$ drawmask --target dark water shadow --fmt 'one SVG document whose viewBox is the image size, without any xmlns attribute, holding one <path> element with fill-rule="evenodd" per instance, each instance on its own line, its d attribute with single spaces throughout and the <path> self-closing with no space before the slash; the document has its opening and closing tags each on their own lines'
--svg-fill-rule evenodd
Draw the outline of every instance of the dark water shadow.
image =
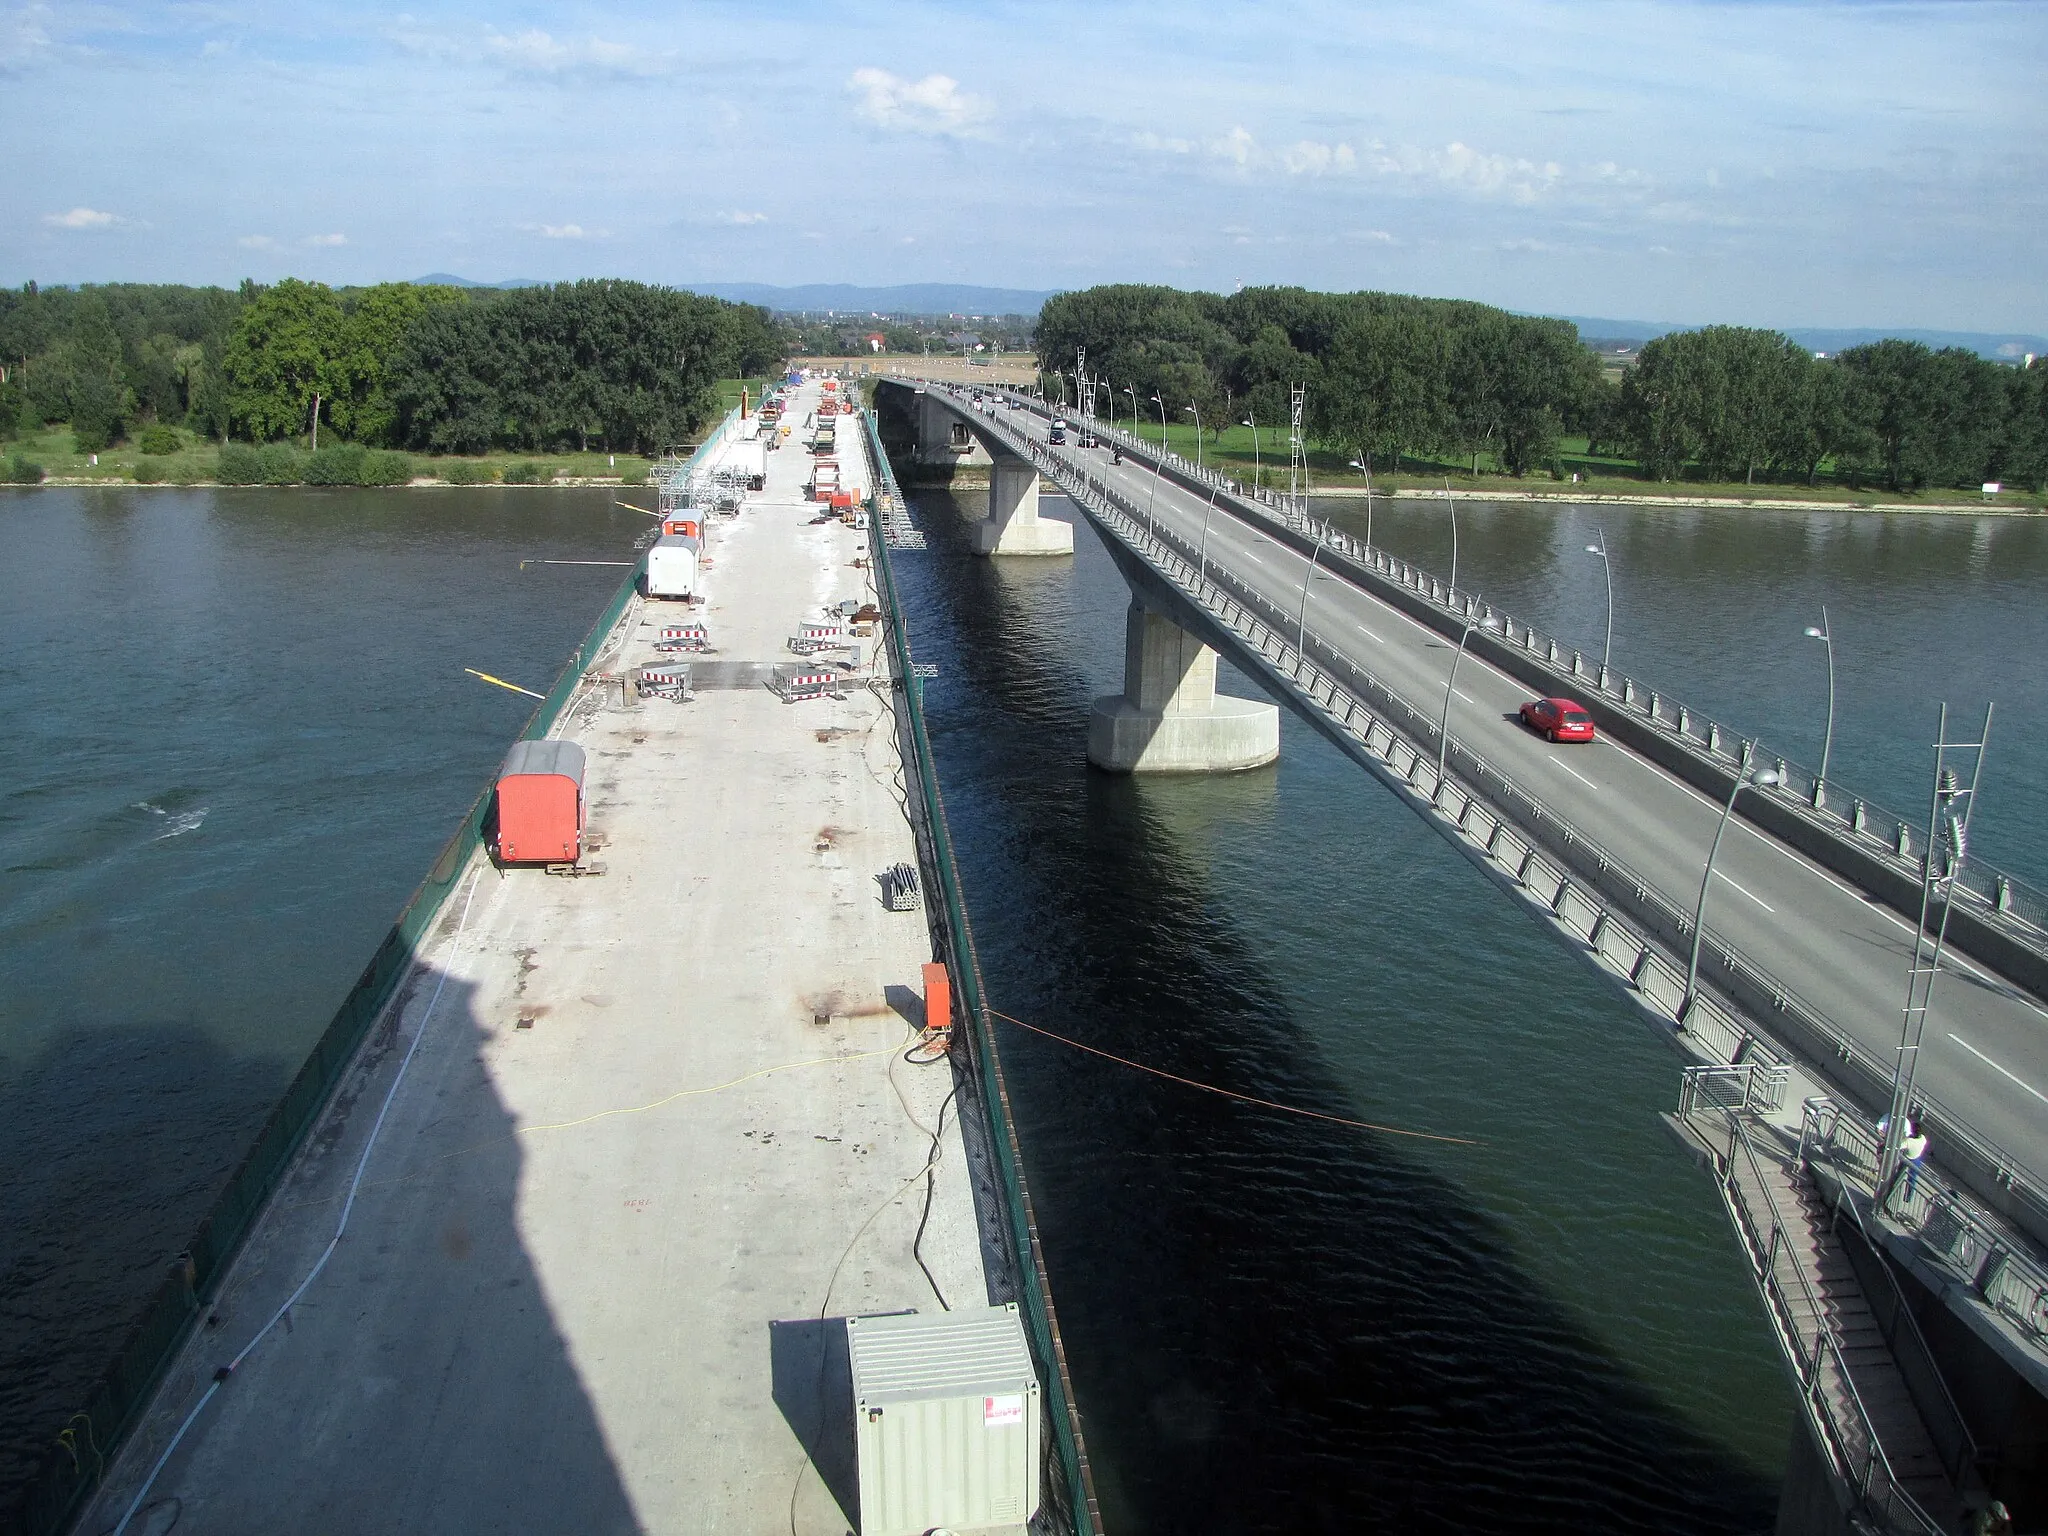
<svg viewBox="0 0 2048 1536">
<path fill-rule="evenodd" d="M 0 1077 L 0 1394 L 0 1511 L 9 1510 L 103 1373 L 221 1186 L 289 1075 L 277 1061 L 231 1056 L 188 1021 L 68 1027 L 28 1061 L 7 1063 Z"/>
<path fill-rule="evenodd" d="M 858 1472 L 848 1334 L 844 1317 L 772 1321 L 769 1326 L 773 1398 L 779 1410 L 851 1529 L 859 1530 Z"/>
<path fill-rule="evenodd" d="M 608 1446 L 608 1431 L 585 1387 L 518 1227 L 523 1150 L 481 1057 L 493 1033 L 473 1012 L 471 986 L 449 978 L 368 1167 L 343 1240 L 326 1268 L 201 1416 L 160 1477 L 153 1497 L 180 1499 L 188 1527 L 251 1536 L 278 1530 L 507 1530 L 544 1528 L 622 1536 L 642 1529 Z M 217 1296 L 207 1343 L 171 1374 L 166 1402 L 192 1401 L 215 1361 L 242 1347 L 306 1274 L 332 1235 L 369 1131 L 412 1034 L 399 1037 L 388 1014 L 374 1033 Z M 442 976 L 423 969 L 408 984 L 414 999 L 431 998 Z M 551 1287 L 578 1282 L 555 1273 Z"/>
<path fill-rule="evenodd" d="M 1329 1130 L 1179 1088 L 1014 1032 L 1003 1040 L 1040 1227 L 1105 1512 L 1117 1531 L 1410 1529 L 1742 1532 L 1769 1528 L 1778 1490 L 1726 1446 L 1680 1417 L 1526 1270 L 1507 1227 L 1454 1182 L 1388 1137 Z M 1184 1076 L 1338 1115 L 1356 1112 L 1315 1046 L 1326 1021 L 1294 1016 L 1278 977 L 1234 919 L 1223 877 L 1191 862 L 1169 811 L 1175 797 L 1130 779 L 1080 771 L 1091 660 L 1045 632 L 1122 610 L 1121 582 L 1104 557 L 1078 559 L 1065 610 L 1026 607 L 999 571 L 935 554 L 903 573 L 918 651 L 953 682 L 932 697 L 932 730 L 983 963 L 996 1005 Z"/>
</svg>

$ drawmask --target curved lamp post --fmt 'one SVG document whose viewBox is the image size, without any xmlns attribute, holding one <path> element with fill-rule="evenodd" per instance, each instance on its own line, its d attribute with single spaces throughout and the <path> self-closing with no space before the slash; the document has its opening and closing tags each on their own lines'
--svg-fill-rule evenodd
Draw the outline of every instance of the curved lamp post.
<svg viewBox="0 0 2048 1536">
<path fill-rule="evenodd" d="M 1439 751 L 1436 774 L 1436 784 L 1432 792 L 1432 804 L 1440 788 L 1446 771 L 1448 739 L 1448 719 L 1457 671 L 1471 633 L 1478 628 L 1497 633 L 1501 628 L 1500 620 L 1490 617 L 1481 620 L 1467 623 L 1461 633 L 1447 679 L 1439 726 Z"/>
<path fill-rule="evenodd" d="M 1162 474 L 1163 460 L 1166 454 L 1167 425 L 1165 405 L 1160 395 L 1156 392 L 1151 398 L 1159 407 L 1162 430 L 1162 444 L 1160 452 L 1155 459 L 1155 476 L 1148 499 L 1148 521 L 1156 538 L 1156 495 Z"/>
<path fill-rule="evenodd" d="M 1247 415 L 1241 423 L 1252 430 L 1254 438 L 1255 466 L 1255 487 L 1262 487 L 1263 481 L 1258 431 L 1254 416 L 1248 409 Z"/>
<path fill-rule="evenodd" d="M 1183 408 L 1185 412 L 1194 416 L 1197 432 L 1197 467 L 1199 472 L 1202 467 L 1202 436 L 1203 436 L 1201 419 L 1197 407 L 1192 403 Z"/>
<path fill-rule="evenodd" d="M 1358 459 L 1349 461 L 1349 466 L 1359 471 L 1365 479 L 1368 519 L 1365 543 L 1368 561 L 1370 558 L 1373 545 L 1372 535 L 1373 515 L 1373 493 L 1369 467 Z"/>
<path fill-rule="evenodd" d="M 1445 483 L 1446 494 L 1449 502 L 1452 545 L 1452 554 L 1450 574 L 1450 592 L 1454 595 L 1457 589 L 1458 545 L 1455 498 L 1447 477 Z"/>
<path fill-rule="evenodd" d="M 1614 606 L 1611 568 L 1603 527 L 1599 531 L 1599 543 L 1586 545 L 1586 550 L 1601 560 L 1606 582 L 1606 629 L 1598 686 L 1604 692 L 1607 687 L 1610 665 Z"/>
<path fill-rule="evenodd" d="M 1685 989 L 1679 1012 L 1680 1022 L 1684 1021 L 1696 997 L 1698 966 L 1703 935 L 1703 921 L 1709 887 L 1722 838 L 1741 788 L 1747 783 L 1759 788 L 1771 788 L 1781 783 L 1781 775 L 1775 769 L 1763 769 L 1751 774 L 1744 770 L 1737 770 L 1730 793 L 1719 820 L 1703 874 L 1695 913 Z"/>
<path fill-rule="evenodd" d="M 1824 787 L 1827 780 L 1835 716 L 1835 659 L 1832 644 L 1831 630 L 1824 604 L 1821 609 L 1821 624 L 1817 627 L 1808 626 L 1803 633 L 1808 637 L 1822 640 L 1826 646 L 1828 674 L 1828 706 L 1823 751 L 1813 793 L 1813 804 L 1818 808 L 1824 804 Z"/>
</svg>

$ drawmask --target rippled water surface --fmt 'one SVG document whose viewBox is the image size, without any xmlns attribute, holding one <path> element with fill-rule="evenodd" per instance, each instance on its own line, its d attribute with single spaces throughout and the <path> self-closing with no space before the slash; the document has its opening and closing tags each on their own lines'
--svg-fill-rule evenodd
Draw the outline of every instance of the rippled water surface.
<svg viewBox="0 0 2048 1536">
<path fill-rule="evenodd" d="M 1073 562 L 976 561 L 961 547 L 961 505 L 936 493 L 917 498 L 932 549 L 898 557 L 921 657 L 941 667 L 926 697 L 993 1006 L 1167 1071 L 1273 1100 L 1473 1144 L 1340 1129 L 1191 1092 L 1000 1024 L 1050 1269 L 1104 1505 L 1113 1531 L 1397 1529 L 1754 1531 L 1769 1529 L 1795 1411 L 1760 1309 L 1712 1190 L 1657 1123 L 1675 1097 L 1679 1062 L 1637 1013 L 1363 772 L 1284 711 L 1279 765 L 1232 779 L 1133 781 L 1083 766 L 1088 699 L 1120 688 L 1125 587 L 1084 522 Z M 2040 642 L 2041 525 L 1915 519 L 1887 524 L 1607 512 L 1622 620 L 1616 662 L 1795 750 L 1825 704 L 1824 656 L 1799 633 L 1828 600 L 1845 665 L 1835 773 L 1910 804 L 1915 740 L 1931 736 L 1930 677 L 2007 707 L 2001 816 L 1985 832 L 2014 866 L 2039 868 L 2041 775 L 2019 756 L 2042 736 L 2043 681 L 1997 640 L 2008 625 Z M 1568 636 L 1598 631 L 1601 579 L 1582 511 L 1465 508 L 1460 579 Z M 1374 533 L 1411 559 L 1448 567 L 1443 509 L 1400 507 Z"/>
<path fill-rule="evenodd" d="M 931 722 L 993 1002 L 1009 1014 L 1174 1073 L 1390 1129 L 1364 1132 L 1222 1101 L 999 1025 L 1098 1484 L 1115 1532 L 1360 1529 L 1765 1531 L 1770 1525 L 1794 1412 L 1761 1313 L 1710 1188 L 1659 1129 L 1679 1065 L 1630 1007 L 1376 784 L 1285 714 L 1280 764 L 1232 779 L 1134 782 L 1083 766 L 1087 701 L 1120 686 L 1124 585 L 1083 523 L 1073 561 L 988 563 L 965 554 L 956 504 L 923 496 L 930 551 L 897 557 L 921 659 L 938 663 Z M 0 1158 L 0 1489 L 63 1422 L 525 715 L 529 703 L 464 677 L 465 664 L 544 687 L 621 573 L 521 560 L 623 558 L 646 525 L 603 492 L 148 492 L 0 491 Z M 1617 664 L 1809 761 L 1817 754 L 1826 673 L 1803 629 L 1828 602 L 1843 661 L 1834 778 L 1909 810 L 1923 794 L 1933 698 L 2001 704 L 1979 845 L 2013 870 L 2048 880 L 2048 669 L 2039 666 L 2048 527 L 2018 521 L 1603 511 L 1617 577 Z M 1526 618 L 1597 645 L 1603 596 L 1584 509 L 1461 507 L 1461 579 Z M 1443 507 L 1377 508 L 1379 542 L 1442 571 L 1450 553 Z"/>
<path fill-rule="evenodd" d="M 0 490 L 0 1066 L 0 1500 L 84 1396 L 387 927 L 524 721 L 532 703 L 466 677 L 467 664 L 544 690 L 624 573 L 607 567 L 521 565 L 521 559 L 618 559 L 647 525 L 601 491 L 122 491 Z"/>
</svg>

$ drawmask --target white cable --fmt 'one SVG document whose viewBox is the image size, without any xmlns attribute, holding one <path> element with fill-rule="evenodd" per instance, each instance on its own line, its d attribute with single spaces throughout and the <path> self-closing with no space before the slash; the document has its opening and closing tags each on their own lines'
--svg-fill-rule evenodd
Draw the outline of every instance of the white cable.
<svg viewBox="0 0 2048 1536">
<path fill-rule="evenodd" d="M 443 963 L 439 979 L 411 1043 L 390 1086 L 359 1159 L 334 1233 L 304 1280 L 230 1362 L 217 1370 L 209 1387 L 188 1414 L 152 1468 L 111 1536 L 123 1536 L 157 1479 L 189 1429 L 230 1376 L 289 1311 L 319 1276 L 344 1235 L 357 1195 L 386 1118 L 426 1032 L 446 984 L 451 966 Z M 471 882 L 453 944 L 461 943 L 481 872 Z M 448 956 L 451 962 L 455 953 L 452 945 Z"/>
</svg>

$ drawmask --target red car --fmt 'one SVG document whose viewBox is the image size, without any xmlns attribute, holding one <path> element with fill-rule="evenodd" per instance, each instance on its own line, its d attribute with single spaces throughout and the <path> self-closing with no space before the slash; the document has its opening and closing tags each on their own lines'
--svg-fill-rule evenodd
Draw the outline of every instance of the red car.
<svg viewBox="0 0 2048 1536">
<path fill-rule="evenodd" d="M 1545 698 L 1527 702 L 1520 706 L 1519 715 L 1524 725 L 1543 735 L 1551 742 L 1592 742 L 1595 738 L 1595 727 L 1591 716 L 1581 704 L 1566 698 Z"/>
</svg>

